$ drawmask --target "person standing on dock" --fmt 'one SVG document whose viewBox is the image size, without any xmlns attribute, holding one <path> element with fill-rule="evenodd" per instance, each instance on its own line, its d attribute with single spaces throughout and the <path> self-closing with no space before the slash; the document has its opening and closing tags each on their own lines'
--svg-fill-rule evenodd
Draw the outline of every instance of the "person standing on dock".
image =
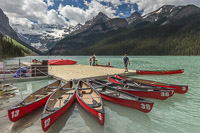
<svg viewBox="0 0 200 133">
<path fill-rule="evenodd" d="M 93 60 L 92 65 L 95 66 L 96 55 L 94 54 L 93 53 L 92 60 Z"/>
<path fill-rule="evenodd" d="M 124 54 L 123 63 L 125 67 L 125 72 L 128 72 L 128 63 L 130 66 L 130 62 L 128 56 L 127 58 L 127 54 Z"/>
<path fill-rule="evenodd" d="M 92 58 L 93 57 L 89 58 L 90 67 L 92 64 Z"/>
</svg>

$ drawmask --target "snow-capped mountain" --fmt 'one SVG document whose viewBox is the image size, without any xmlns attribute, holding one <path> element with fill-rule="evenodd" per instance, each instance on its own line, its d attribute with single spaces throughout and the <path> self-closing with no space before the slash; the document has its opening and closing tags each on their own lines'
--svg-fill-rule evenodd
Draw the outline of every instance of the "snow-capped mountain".
<svg viewBox="0 0 200 133">
<path fill-rule="evenodd" d="M 94 33 L 92 32 L 105 33 L 111 30 L 116 30 L 120 28 L 137 27 L 139 23 L 146 22 L 155 22 L 159 20 L 160 25 L 165 25 L 169 23 L 188 16 L 193 14 L 200 13 L 200 8 L 195 6 L 196 5 L 177 6 L 171 5 L 164 5 L 158 9 L 143 16 L 138 12 L 134 12 L 131 16 L 124 19 L 125 18 L 110 18 L 101 12 L 98 13 L 98 15 L 87 21 L 83 25 L 79 24 L 75 26 L 56 25 L 38 24 L 34 24 L 30 27 L 27 27 L 17 24 L 12 25 L 13 29 L 18 33 L 18 37 L 25 42 L 36 48 L 43 49 L 51 49 L 56 43 L 57 42 L 67 36 L 72 36 L 76 34 L 87 30 L 87 33 L 91 32 L 92 35 Z"/>
<path fill-rule="evenodd" d="M 132 15 L 131 16 L 126 18 L 127 22 L 130 24 L 135 21 L 140 20 L 138 19 L 142 19 L 141 14 L 140 13 L 136 11 L 137 12 L 132 13 Z"/>
<path fill-rule="evenodd" d="M 35 24 L 31 25 L 31 27 L 24 26 L 19 24 L 13 24 L 12 26 L 14 30 L 18 33 L 18 37 L 23 41 L 34 47 L 38 49 L 48 49 L 52 47 L 55 43 L 74 31 L 78 30 L 78 29 L 83 25 L 79 24 L 76 26 L 55 25 L 41 24 Z"/>
<path fill-rule="evenodd" d="M 179 6 L 171 5 L 165 5 L 161 7 L 155 11 L 154 11 L 143 16 L 143 21 L 147 21 L 154 22 L 158 20 L 158 19 L 165 18 L 169 20 L 167 21 L 171 20 L 175 20 L 179 19 L 183 17 L 186 17 L 193 14 L 200 13 L 200 8 L 194 5 Z"/>
</svg>

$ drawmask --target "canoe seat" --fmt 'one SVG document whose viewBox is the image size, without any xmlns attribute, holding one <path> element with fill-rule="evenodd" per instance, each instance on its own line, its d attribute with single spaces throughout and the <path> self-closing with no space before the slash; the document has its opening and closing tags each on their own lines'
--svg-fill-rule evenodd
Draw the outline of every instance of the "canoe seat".
<svg viewBox="0 0 200 133">
<path fill-rule="evenodd" d="M 120 96 L 120 92 L 116 91 L 109 93 L 106 94 L 109 95 L 113 96 L 114 95 L 118 97 Z"/>
<path fill-rule="evenodd" d="M 91 94 L 93 92 L 89 92 L 81 91 L 83 92 L 79 94 L 80 97 L 84 97 L 82 96 L 86 94 Z"/>
<path fill-rule="evenodd" d="M 63 99 L 63 97 L 61 96 L 59 97 L 57 98 L 59 99 Z"/>
<path fill-rule="evenodd" d="M 45 90 L 48 91 L 54 91 L 59 87 L 57 86 L 48 86 L 48 88 L 47 86 Z"/>
<path fill-rule="evenodd" d="M 88 104 L 89 106 L 93 108 L 100 107 L 101 105 L 101 103 L 97 103 L 97 101 L 93 99 L 92 102 L 94 104 Z"/>
<path fill-rule="evenodd" d="M 47 94 L 49 93 L 45 92 L 40 95 L 49 95 Z"/>
<path fill-rule="evenodd" d="M 62 90 L 73 90 L 73 88 L 62 88 Z"/>
<path fill-rule="evenodd" d="M 67 94 L 71 95 L 75 93 L 70 93 L 66 92 L 62 94 Z"/>
<path fill-rule="evenodd" d="M 73 90 L 69 90 L 62 93 L 64 94 L 73 93 L 75 92 L 74 88 Z"/>
<path fill-rule="evenodd" d="M 54 89 L 58 88 L 58 86 L 48 86 L 47 89 Z"/>
<path fill-rule="evenodd" d="M 46 110 L 50 112 L 53 112 L 58 110 L 58 108 L 51 108 L 47 107 Z"/>
<path fill-rule="evenodd" d="M 126 85 L 131 86 L 138 86 L 136 84 L 130 83 L 126 83 Z"/>
<path fill-rule="evenodd" d="M 90 87 L 88 88 L 78 88 L 78 90 L 84 90 L 93 89 Z"/>
</svg>

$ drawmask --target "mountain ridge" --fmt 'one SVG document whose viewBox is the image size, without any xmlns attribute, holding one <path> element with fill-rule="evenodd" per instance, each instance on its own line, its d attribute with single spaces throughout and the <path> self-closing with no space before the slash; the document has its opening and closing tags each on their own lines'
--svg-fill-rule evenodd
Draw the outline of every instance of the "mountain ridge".
<svg viewBox="0 0 200 133">
<path fill-rule="evenodd" d="M 8 35 L 14 38 L 18 38 L 17 34 L 9 24 L 9 20 L 7 16 L 6 16 L 1 8 L 0 9 L 0 23 L 1 21 L 0 27 L 0 31 L 3 32 L 3 33 Z"/>
<path fill-rule="evenodd" d="M 18 38 L 17 34 L 10 25 L 9 23 L 9 19 L 0 8 L 0 22 L 1 20 L 0 27 L 0 31 L 1 47 L 1 53 L 8 54 L 6 53 L 5 52 L 6 49 L 9 53 L 9 48 L 14 49 L 15 49 L 15 51 L 19 53 L 18 56 L 24 55 L 22 54 L 25 53 L 26 55 L 26 52 L 23 51 L 28 51 L 30 52 L 27 52 L 29 55 L 31 50 L 37 54 L 43 54 L 40 51 L 28 45 L 22 41 Z M 14 54 L 10 53 L 13 55 L 17 55 L 18 54 Z M 3 54 L 2 56 L 4 56 Z M 8 56 L 9 58 L 9 55 Z"/>
<path fill-rule="evenodd" d="M 164 48 L 166 46 L 159 46 L 158 39 L 165 44 L 167 42 L 166 38 L 168 37 L 173 38 L 173 35 L 177 35 L 177 38 L 186 34 L 180 31 L 182 31 L 187 27 L 193 24 L 193 20 L 194 19 L 190 20 L 192 15 L 198 21 L 200 20 L 196 16 L 200 15 L 200 8 L 193 5 L 179 6 L 165 5 L 160 8 L 154 11 L 143 16 L 140 16 L 137 12 L 132 14 L 129 18 L 132 16 L 132 19 L 128 19 L 131 22 L 127 22 L 128 17 L 124 20 L 130 25 L 126 26 L 123 24 L 116 28 L 112 28 L 112 26 L 107 24 L 109 21 L 113 21 L 115 19 L 111 19 L 104 22 L 94 24 L 86 30 L 82 31 L 77 34 L 70 37 L 67 37 L 58 42 L 50 51 L 49 49 L 49 54 L 58 55 L 67 55 L 74 54 L 72 55 L 86 54 L 90 54 L 97 53 L 102 55 L 107 54 L 113 55 L 112 54 L 116 55 L 116 51 L 121 54 L 126 52 L 130 54 L 132 52 L 127 52 L 136 47 L 132 45 L 138 45 L 139 52 L 135 52 L 131 54 L 135 53 L 143 55 L 147 54 L 154 55 L 172 54 L 176 54 L 172 52 L 172 53 L 166 51 L 161 54 L 158 49 L 156 52 L 146 52 L 142 51 L 146 48 L 139 48 L 143 45 L 147 46 L 149 40 L 153 44 L 149 43 L 149 44 L 153 45 L 154 38 L 156 39 L 155 42 L 160 48 Z M 129 45 L 124 49 L 120 43 L 120 42 L 125 45 Z M 120 32 L 126 32 L 123 34 L 130 33 L 125 36 L 124 35 L 120 35 Z M 117 35 L 117 38 L 113 39 L 109 39 Z M 180 36 L 174 33 L 179 31 Z M 134 43 L 130 43 L 132 39 L 135 40 Z M 196 38 L 198 31 L 194 33 Z M 147 32 L 155 36 L 148 35 Z M 131 37 L 129 34 L 135 35 Z M 109 43 L 113 45 L 113 47 L 110 46 Z M 190 32 L 190 29 L 189 30 L 184 32 Z M 147 42 L 142 42 L 146 39 Z M 123 48 L 124 50 L 118 51 Z M 195 28 L 191 26 L 191 29 Z M 172 41 L 167 43 L 173 43 Z M 129 36 L 128 39 L 126 36 Z M 110 49 L 111 53 L 108 49 Z M 168 44 L 165 45 L 169 46 Z M 151 38 L 148 37 L 151 36 Z M 115 51 L 112 50 L 115 49 Z"/>
</svg>

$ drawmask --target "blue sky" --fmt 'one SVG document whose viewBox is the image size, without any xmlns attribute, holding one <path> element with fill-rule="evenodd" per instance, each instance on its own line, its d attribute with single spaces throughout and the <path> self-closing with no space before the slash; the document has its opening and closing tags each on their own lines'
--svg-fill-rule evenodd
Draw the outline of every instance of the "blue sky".
<svg viewBox="0 0 200 133">
<path fill-rule="evenodd" d="M 71 25 L 75 25 L 79 23 L 84 24 L 88 20 L 92 19 L 95 16 L 100 12 L 102 12 L 111 18 L 119 17 L 124 18 L 130 16 L 133 12 L 137 11 L 144 15 L 150 12 L 154 11 L 164 5 L 183 5 L 192 4 L 200 6 L 200 0 L 0 0 L 0 7 L 9 18 L 11 24 L 19 24 L 30 27 L 33 24 L 48 24 Z"/>
<path fill-rule="evenodd" d="M 131 15 L 133 11 L 137 11 L 141 13 L 142 15 L 143 11 L 144 10 L 139 10 L 137 4 L 135 3 L 124 3 L 122 4 L 117 6 L 118 10 L 117 8 L 116 13 L 113 14 L 122 18 L 127 17 Z M 48 8 L 49 10 L 52 9 L 56 9 L 54 10 L 58 9 L 59 5 L 62 4 L 64 6 L 68 5 L 81 8 L 82 9 L 86 10 L 88 7 L 85 5 L 83 0 L 62 0 L 64 1 L 58 0 L 54 0 L 54 4 L 53 6 L 49 6 Z M 107 5 L 113 8 L 114 9 L 115 9 L 114 5 L 110 2 L 100 1 L 101 4 L 106 6 Z M 91 2 L 91 0 L 86 0 L 87 2 Z M 43 0 L 46 2 L 47 4 L 47 0 Z"/>
</svg>

